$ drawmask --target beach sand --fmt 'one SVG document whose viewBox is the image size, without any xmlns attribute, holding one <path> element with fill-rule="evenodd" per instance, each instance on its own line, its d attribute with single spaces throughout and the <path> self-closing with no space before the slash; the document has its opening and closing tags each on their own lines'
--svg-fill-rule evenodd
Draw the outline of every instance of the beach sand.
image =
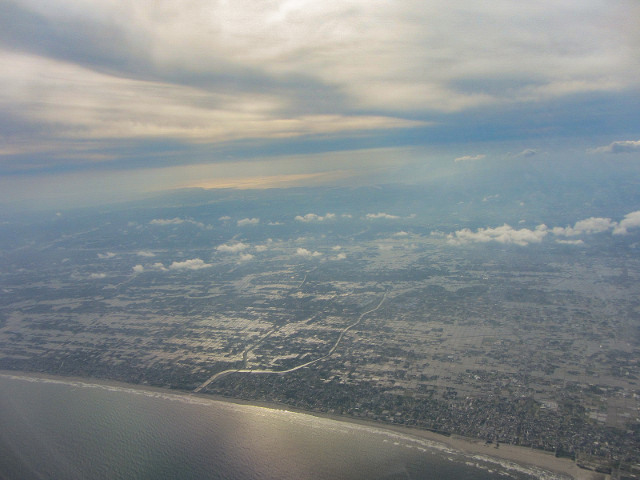
<svg viewBox="0 0 640 480">
<path fill-rule="evenodd" d="M 309 411 L 273 402 L 250 401 L 202 393 L 196 394 L 192 392 L 102 379 L 79 377 L 67 377 L 40 373 L 13 371 L 0 371 L 0 375 L 38 378 L 68 382 L 79 382 L 111 386 L 128 389 L 137 389 L 164 394 L 186 395 L 214 401 L 256 406 L 278 410 L 283 410 L 298 413 L 390 431 L 443 444 L 454 450 L 471 455 L 480 455 L 500 460 L 504 460 L 525 466 L 532 466 L 579 480 L 609 480 L 611 476 L 579 468 L 575 462 L 567 458 L 558 458 L 552 453 L 525 447 L 503 444 L 496 448 L 494 444 L 488 444 L 483 440 L 453 435 L 448 436 L 417 428 L 390 424 L 340 415 Z"/>
</svg>

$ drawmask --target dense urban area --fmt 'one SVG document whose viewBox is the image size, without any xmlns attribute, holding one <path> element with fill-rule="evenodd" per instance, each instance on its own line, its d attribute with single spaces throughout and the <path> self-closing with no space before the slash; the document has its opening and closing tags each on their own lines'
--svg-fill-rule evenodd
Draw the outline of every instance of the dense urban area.
<svg viewBox="0 0 640 480">
<path fill-rule="evenodd" d="M 501 443 L 528 446 L 575 459 L 582 466 L 624 478 L 640 478 L 640 329 L 640 260 L 636 244 L 601 232 L 580 243 L 550 241 L 514 243 L 460 241 L 460 224 L 425 224 L 419 214 L 371 211 L 326 213 L 293 203 L 277 217 L 224 215 L 220 206 L 163 210 L 149 207 L 131 212 L 128 218 L 111 215 L 75 217 L 72 222 L 59 213 L 46 221 L 46 227 L 12 226 L 15 241 L 5 238 L 2 256 L 0 308 L 0 369 L 109 379 L 249 400 L 269 401 L 316 412 L 325 412 L 479 438 L 498 447 Z"/>
</svg>

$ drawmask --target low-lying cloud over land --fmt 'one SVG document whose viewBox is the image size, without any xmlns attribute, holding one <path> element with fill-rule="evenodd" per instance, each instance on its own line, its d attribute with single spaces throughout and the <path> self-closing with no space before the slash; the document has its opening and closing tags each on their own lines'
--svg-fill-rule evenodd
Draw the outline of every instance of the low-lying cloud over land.
<svg viewBox="0 0 640 480">
<path fill-rule="evenodd" d="M 401 217 L 395 215 L 389 214 L 382 212 L 381 212 L 373 214 L 373 213 L 366 214 L 366 218 L 375 220 L 376 219 L 397 219 Z"/>
<path fill-rule="evenodd" d="M 550 228 L 543 224 L 538 225 L 533 229 L 524 228 L 516 229 L 507 224 L 497 227 L 480 228 L 474 231 L 468 228 L 462 229 L 446 235 L 447 242 L 453 245 L 462 245 L 472 243 L 482 243 L 493 242 L 523 246 L 533 243 L 540 243 L 549 235 L 564 237 L 574 237 L 609 232 L 613 235 L 623 235 L 629 233 L 629 229 L 640 228 L 640 211 L 635 211 L 628 214 L 619 222 L 614 221 L 610 218 L 594 217 L 578 221 L 572 226 Z M 557 243 L 572 245 L 584 245 L 583 239 L 570 240 L 556 239 Z"/>
<path fill-rule="evenodd" d="M 249 246 L 248 244 L 241 242 L 226 244 L 219 245 L 215 250 L 222 252 L 237 253 L 246 250 Z"/>
<path fill-rule="evenodd" d="M 486 154 L 480 154 L 476 155 L 467 155 L 455 158 L 454 162 L 458 163 L 459 162 L 473 161 L 480 160 L 486 158 Z"/>
<path fill-rule="evenodd" d="M 299 215 L 295 217 L 296 221 L 309 223 L 310 222 L 321 222 L 327 220 L 332 220 L 336 218 L 336 215 L 333 213 L 328 213 L 323 216 L 318 215 L 313 213 L 309 213 L 302 216 Z"/>
<path fill-rule="evenodd" d="M 210 264 L 206 264 L 203 260 L 198 258 L 193 258 L 195 259 L 191 259 L 183 261 L 174 261 L 169 267 L 170 270 L 197 270 L 213 266 Z"/>
<path fill-rule="evenodd" d="M 595 148 L 588 151 L 591 153 L 609 153 L 616 154 L 623 153 L 640 152 L 640 140 L 635 141 L 633 140 L 629 140 L 625 141 L 617 141 L 613 142 L 608 145 Z"/>
</svg>

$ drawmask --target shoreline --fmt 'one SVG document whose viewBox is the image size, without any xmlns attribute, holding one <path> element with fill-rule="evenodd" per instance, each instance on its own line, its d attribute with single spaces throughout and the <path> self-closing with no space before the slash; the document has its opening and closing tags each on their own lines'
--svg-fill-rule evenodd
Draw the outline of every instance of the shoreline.
<svg viewBox="0 0 640 480">
<path fill-rule="evenodd" d="M 534 467 L 554 473 L 567 476 L 576 480 L 606 480 L 611 476 L 580 468 L 572 459 L 555 457 L 552 453 L 521 446 L 502 444 L 497 448 L 492 444 L 486 444 L 483 440 L 460 436 L 455 434 L 446 435 L 414 427 L 390 424 L 336 414 L 310 411 L 275 402 L 246 400 L 212 394 L 129 383 L 114 380 L 85 377 L 65 376 L 36 372 L 29 372 L 6 370 L 0 370 L 0 375 L 66 382 L 77 382 L 152 392 L 162 394 L 171 394 L 194 397 L 212 401 L 241 405 L 253 406 L 302 414 L 398 433 L 419 439 L 435 442 L 467 455 L 479 455 L 493 459 L 511 462 L 526 467 Z"/>
</svg>

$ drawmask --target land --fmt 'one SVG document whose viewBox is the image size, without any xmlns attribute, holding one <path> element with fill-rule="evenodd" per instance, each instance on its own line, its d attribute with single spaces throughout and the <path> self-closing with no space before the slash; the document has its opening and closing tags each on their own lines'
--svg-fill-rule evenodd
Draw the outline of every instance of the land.
<svg viewBox="0 0 640 480">
<path fill-rule="evenodd" d="M 640 290 L 640 265 L 636 237 L 591 236 L 582 246 L 548 241 L 530 245 L 453 244 L 446 235 L 462 225 L 445 217 L 377 213 L 369 203 L 358 210 L 305 217 L 310 206 L 287 199 L 286 206 L 263 201 L 262 210 L 245 209 L 233 219 L 224 213 L 238 207 L 224 203 L 192 207 L 152 208 L 86 215 L 67 220 L 63 215 L 33 224 L 11 224 L 6 229 L 0 259 L 0 369 L 113 380 L 255 402 L 269 402 L 301 410 L 446 435 L 446 439 L 475 438 L 481 450 L 512 445 L 540 451 L 616 478 L 639 478 L 640 450 Z"/>
</svg>

